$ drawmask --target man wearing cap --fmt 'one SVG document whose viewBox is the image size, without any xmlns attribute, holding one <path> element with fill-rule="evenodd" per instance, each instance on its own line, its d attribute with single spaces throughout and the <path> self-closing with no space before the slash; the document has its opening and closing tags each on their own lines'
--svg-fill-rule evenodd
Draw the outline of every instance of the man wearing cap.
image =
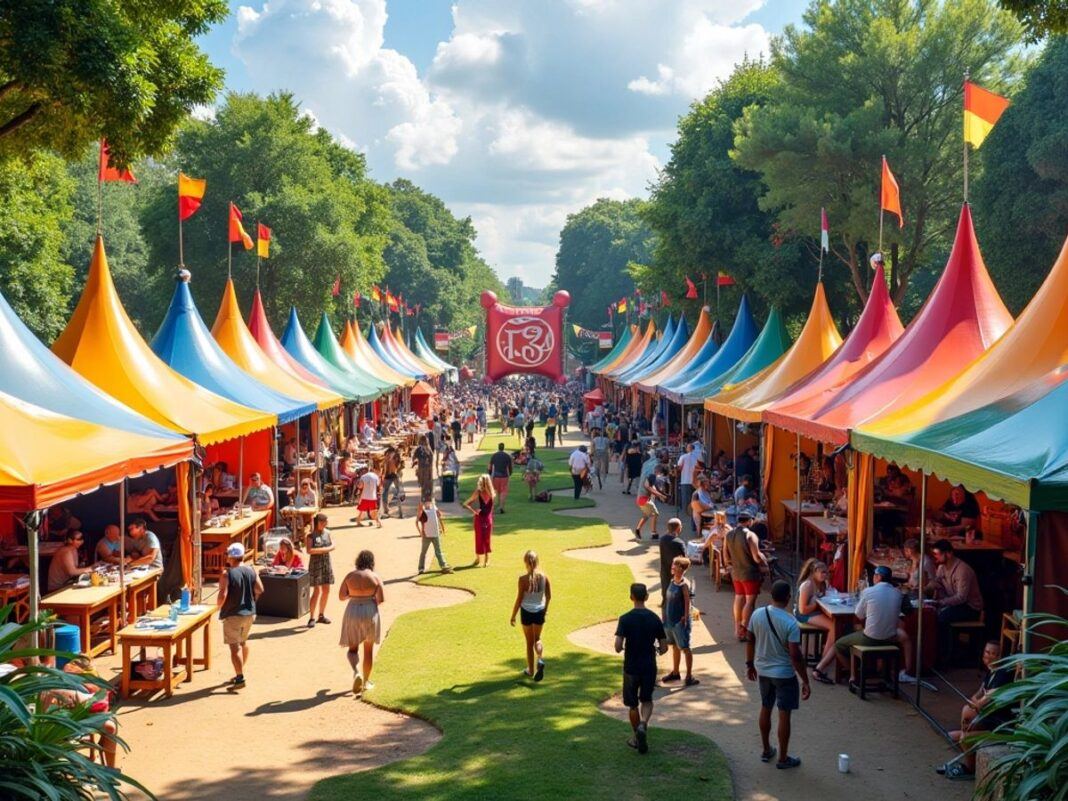
<svg viewBox="0 0 1068 801">
<path fill-rule="evenodd" d="M 223 627 L 224 642 L 229 648 L 236 676 L 229 683 L 229 689 L 240 689 L 246 685 L 243 669 L 249 657 L 247 642 L 251 628 L 256 616 L 256 601 L 263 591 L 263 585 L 256 571 L 243 563 L 245 552 L 243 544 L 233 543 L 227 549 L 228 566 L 220 579 L 217 604 Z"/>
<path fill-rule="evenodd" d="M 574 497 L 576 500 L 580 498 L 583 486 L 583 481 L 591 467 L 591 462 L 586 445 L 581 445 L 570 454 L 568 461 L 570 472 L 573 480 L 574 490 Z"/>
<path fill-rule="evenodd" d="M 757 534 L 748 527 L 753 515 L 750 511 L 742 509 L 737 512 L 738 525 L 725 536 L 723 552 L 725 565 L 730 571 L 735 596 L 733 607 L 736 635 L 740 641 L 747 641 L 747 629 L 763 579 L 763 575 L 768 569 L 768 564 L 759 547 L 759 539 Z"/>
<path fill-rule="evenodd" d="M 893 572 L 889 567 L 882 565 L 875 568 L 872 585 L 861 593 L 855 609 L 855 617 L 863 623 L 863 629 L 840 637 L 835 643 L 836 656 L 842 666 L 851 665 L 850 650 L 852 645 L 863 645 L 874 646 L 899 644 L 899 621 L 902 609 L 902 594 L 889 582 Z M 855 678 L 851 668 L 849 688 L 851 692 L 856 692 Z"/>
</svg>

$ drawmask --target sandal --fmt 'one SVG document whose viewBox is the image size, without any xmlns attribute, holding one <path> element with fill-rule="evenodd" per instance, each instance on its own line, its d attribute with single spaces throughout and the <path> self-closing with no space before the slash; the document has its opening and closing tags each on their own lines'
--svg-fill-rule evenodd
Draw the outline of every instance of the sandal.
<svg viewBox="0 0 1068 801">
<path fill-rule="evenodd" d="M 695 678 L 691 676 L 688 676 L 683 684 L 688 687 L 695 686 L 700 684 L 700 680 Z"/>
<path fill-rule="evenodd" d="M 781 760 L 775 764 L 777 769 L 788 769 L 801 766 L 801 758 L 787 756 L 784 760 Z"/>
<path fill-rule="evenodd" d="M 834 680 L 829 677 L 826 673 L 818 669 L 813 669 L 812 674 L 813 678 L 818 682 L 824 684 L 831 685 L 835 684 Z"/>
<path fill-rule="evenodd" d="M 960 762 L 946 765 L 944 774 L 947 779 L 954 780 L 974 780 L 975 776 L 975 772 L 970 770 Z"/>
<path fill-rule="evenodd" d="M 777 752 L 776 748 L 772 747 L 767 750 L 762 752 L 760 758 L 762 762 L 767 763 L 776 756 Z"/>
</svg>

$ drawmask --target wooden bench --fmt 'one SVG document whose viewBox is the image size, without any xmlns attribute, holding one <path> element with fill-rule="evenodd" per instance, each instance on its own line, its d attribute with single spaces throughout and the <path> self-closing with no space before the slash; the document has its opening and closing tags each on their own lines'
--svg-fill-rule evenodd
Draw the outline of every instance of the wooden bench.
<svg viewBox="0 0 1068 801">
<path fill-rule="evenodd" d="M 869 666 L 874 669 L 881 660 L 882 668 L 879 685 L 873 689 L 884 690 L 889 684 L 896 699 L 899 695 L 899 679 L 900 651 L 898 645 L 851 645 L 851 674 L 858 676 L 858 690 L 861 700 L 865 699 L 867 688 L 868 670 Z M 859 671 L 856 669 L 859 660 Z"/>
</svg>

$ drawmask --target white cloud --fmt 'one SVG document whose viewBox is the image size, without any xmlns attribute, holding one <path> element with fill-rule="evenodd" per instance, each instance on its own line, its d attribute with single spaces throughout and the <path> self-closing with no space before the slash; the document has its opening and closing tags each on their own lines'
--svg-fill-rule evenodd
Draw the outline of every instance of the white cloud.
<svg viewBox="0 0 1068 801">
<path fill-rule="evenodd" d="M 513 0 L 454 0 L 452 35 L 438 44 L 431 68 L 422 77 L 408 57 L 385 47 L 386 0 L 273 0 L 239 8 L 233 50 L 246 64 L 260 91 L 289 89 L 317 122 L 365 154 L 376 177 L 385 180 L 404 175 L 443 198 L 458 215 L 471 215 L 479 232 L 478 246 L 504 278 L 518 274 L 530 285 L 543 286 L 550 278 L 560 228 L 568 215 L 599 197 L 625 198 L 645 194 L 660 165 L 655 155 L 673 135 L 675 122 L 691 101 L 716 84 L 743 55 L 767 51 L 768 36 L 760 26 L 738 24 L 766 0 Z"/>
</svg>

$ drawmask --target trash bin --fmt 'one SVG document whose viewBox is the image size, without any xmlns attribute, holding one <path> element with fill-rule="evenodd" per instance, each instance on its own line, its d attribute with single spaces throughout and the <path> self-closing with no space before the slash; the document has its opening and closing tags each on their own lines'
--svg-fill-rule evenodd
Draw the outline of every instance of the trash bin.
<svg viewBox="0 0 1068 801">
<path fill-rule="evenodd" d="M 450 503 L 455 502 L 456 494 L 456 477 L 451 473 L 444 473 L 441 478 L 441 503 Z"/>
<path fill-rule="evenodd" d="M 53 624 L 54 647 L 56 651 L 77 654 L 81 653 L 80 630 L 79 626 L 68 624 Z M 62 657 L 57 657 L 56 666 L 61 669 L 69 660 Z"/>
</svg>

